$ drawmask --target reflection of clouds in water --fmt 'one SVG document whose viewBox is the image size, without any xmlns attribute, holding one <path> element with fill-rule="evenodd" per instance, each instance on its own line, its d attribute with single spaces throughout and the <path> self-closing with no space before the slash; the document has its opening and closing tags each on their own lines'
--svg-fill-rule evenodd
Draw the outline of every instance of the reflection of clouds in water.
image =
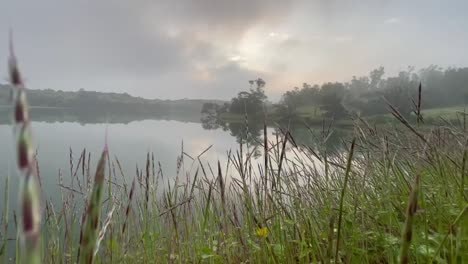
<svg viewBox="0 0 468 264">
<path fill-rule="evenodd" d="M 185 151 L 195 157 L 212 144 L 214 146 L 202 156 L 205 162 L 215 163 L 219 157 L 224 157 L 227 149 L 235 145 L 235 140 L 227 133 L 223 131 L 205 131 L 198 123 L 185 123 L 173 121 L 164 121 L 146 120 L 125 124 L 90 124 L 82 125 L 78 123 L 54 123 L 32 122 L 35 142 L 39 149 L 39 160 L 41 175 L 44 181 L 44 185 L 49 196 L 58 190 L 57 186 L 58 170 L 62 169 L 65 181 L 69 181 L 69 147 L 73 150 L 74 163 L 76 167 L 81 152 L 85 147 L 91 154 L 91 172 L 94 173 L 94 166 L 97 158 L 104 145 L 105 131 L 108 126 L 108 140 L 111 157 L 117 156 L 123 168 L 127 181 L 131 181 L 135 174 L 135 168 L 137 164 L 140 168 L 144 167 L 147 152 L 153 150 L 156 162 L 160 162 L 166 179 L 175 176 L 177 156 L 180 154 L 182 139 Z M 0 170 L 6 172 L 11 162 L 7 162 L 13 151 L 11 131 L 11 127 L 6 125 L 0 125 Z M 4 181 L 5 174 L 0 174 L 0 181 Z M 6 148 L 9 144 L 12 148 Z"/>
<path fill-rule="evenodd" d="M 185 168 L 190 168 L 192 173 L 196 170 L 199 165 L 199 162 L 196 157 L 201 154 L 200 159 L 201 162 L 205 168 L 207 175 L 211 175 L 209 168 L 210 165 L 215 175 L 217 172 L 217 162 L 220 161 L 223 173 L 224 174 L 226 164 L 228 160 L 227 152 L 231 149 L 233 152 L 238 146 L 234 138 L 227 132 L 220 130 L 204 130 L 202 136 L 195 136 L 186 141 L 184 139 L 184 151 L 190 155 L 190 156 L 196 160 L 193 161 L 188 158 L 184 158 Z"/>
</svg>

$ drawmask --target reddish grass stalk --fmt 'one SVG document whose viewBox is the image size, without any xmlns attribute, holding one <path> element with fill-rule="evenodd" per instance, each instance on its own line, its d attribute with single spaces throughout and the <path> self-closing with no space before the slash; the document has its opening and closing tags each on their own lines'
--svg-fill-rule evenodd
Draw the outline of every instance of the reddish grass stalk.
<svg viewBox="0 0 468 264">
<path fill-rule="evenodd" d="M 32 264 L 41 263 L 40 241 L 41 225 L 41 212 L 40 191 L 37 179 L 33 154 L 32 134 L 30 128 L 29 110 L 26 95 L 26 90 L 18 65 L 16 57 L 14 53 L 12 39 L 10 35 L 9 79 L 15 93 L 14 102 L 14 122 L 17 139 L 18 168 L 23 177 L 20 192 L 21 215 L 20 220 L 19 237 L 20 241 L 18 250 L 22 252 L 17 255 L 22 257 L 19 262 Z"/>
</svg>

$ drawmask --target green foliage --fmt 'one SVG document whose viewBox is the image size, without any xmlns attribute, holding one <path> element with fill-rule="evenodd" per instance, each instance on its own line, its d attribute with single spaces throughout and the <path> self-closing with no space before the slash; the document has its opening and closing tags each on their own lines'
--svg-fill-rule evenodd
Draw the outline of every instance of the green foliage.
<svg viewBox="0 0 468 264">
<path fill-rule="evenodd" d="M 133 114 L 134 117 L 138 115 L 145 116 L 163 116 L 172 115 L 180 113 L 189 114 L 197 114 L 199 119 L 199 114 L 204 103 L 212 103 L 221 104 L 225 101 L 217 100 L 186 99 L 176 100 L 170 100 L 148 99 L 132 96 L 126 93 L 110 93 L 91 91 L 86 91 L 82 89 L 78 91 L 67 91 L 46 89 L 44 90 L 28 90 L 28 97 L 30 105 L 36 108 L 40 108 L 45 109 L 49 108 L 54 111 L 59 113 L 65 111 L 82 115 L 96 116 L 96 112 L 101 114 L 105 113 L 108 115 L 129 115 Z M 11 104 L 11 86 L 0 84 L 0 108 Z"/>
<path fill-rule="evenodd" d="M 345 88 L 343 84 L 339 83 L 327 83 L 322 86 L 320 92 L 321 103 L 321 107 L 325 112 L 325 116 L 332 117 L 337 119 L 341 119 L 346 116 L 347 112 L 342 103 L 343 99 L 345 95 Z"/>
<path fill-rule="evenodd" d="M 422 108 L 427 109 L 456 106 L 467 104 L 468 100 L 468 68 L 451 68 L 443 69 L 435 65 L 432 65 L 419 71 L 415 72 L 413 67 L 409 67 L 406 71 L 401 71 L 395 76 L 384 77 L 385 72 L 383 67 L 372 70 L 368 76 L 354 77 L 347 83 L 325 83 L 320 86 L 316 85 L 312 86 L 304 83 L 302 89 L 296 88 L 284 93 L 277 109 L 277 115 L 284 119 L 297 119 L 301 116 L 298 110 L 302 107 L 321 107 L 323 117 L 333 117 L 337 119 L 347 118 L 347 112 L 356 113 L 364 116 L 381 115 L 388 112 L 388 103 L 392 104 L 403 116 L 409 117 L 415 108 L 414 102 L 417 101 L 417 89 L 421 81 L 422 85 Z"/>
<path fill-rule="evenodd" d="M 229 112 L 235 114 L 246 114 L 254 116 L 263 113 L 263 107 L 264 103 L 267 98 L 264 91 L 265 83 L 262 79 L 258 78 L 260 79 L 249 81 L 252 87 L 254 84 L 256 88 L 252 88 L 248 91 L 244 91 L 239 93 L 237 97 L 232 98 L 229 108 Z"/>
<path fill-rule="evenodd" d="M 104 190 L 104 184 L 106 160 L 108 154 L 106 145 L 106 149 L 102 152 L 101 157 L 97 166 L 93 187 L 89 200 L 87 202 L 84 225 L 81 232 L 79 257 L 80 263 L 86 263 L 91 264 L 94 260 L 94 252 L 97 245 L 99 229 L 100 227 L 100 218 L 101 214 L 102 198 Z"/>
</svg>

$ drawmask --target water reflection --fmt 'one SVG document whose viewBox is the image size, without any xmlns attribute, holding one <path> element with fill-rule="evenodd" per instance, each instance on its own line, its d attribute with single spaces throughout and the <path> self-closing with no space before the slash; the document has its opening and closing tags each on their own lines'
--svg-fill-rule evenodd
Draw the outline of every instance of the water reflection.
<svg viewBox="0 0 468 264">
<path fill-rule="evenodd" d="M 58 108 L 49 108 L 44 107 L 40 108 L 32 108 L 30 112 L 32 121 L 52 123 L 59 122 L 59 123 L 68 122 L 74 122 L 82 124 L 96 124 L 105 123 L 112 124 L 114 123 L 127 124 L 133 121 L 150 120 L 171 120 L 183 122 L 187 122 L 200 123 L 200 113 L 170 111 L 150 113 L 146 112 L 106 110 L 104 109 L 97 110 L 84 108 L 80 109 Z M 0 107 L 0 124 L 11 124 L 11 107 Z"/>
<path fill-rule="evenodd" d="M 277 135 L 281 138 L 288 131 L 290 132 L 291 140 L 296 146 L 309 147 L 316 149 L 320 152 L 325 150 L 329 153 L 339 152 L 343 145 L 343 139 L 350 135 L 351 130 L 344 128 L 329 128 L 327 124 L 319 127 L 312 127 L 303 122 L 291 122 L 287 123 L 277 123 L 268 125 L 268 130 L 273 131 L 270 135 Z M 263 134 L 264 126 L 263 121 L 257 120 L 248 120 L 248 122 L 225 122 L 213 116 L 207 115 L 201 118 L 202 127 L 207 130 L 216 130 L 221 129 L 224 131 L 229 131 L 230 135 L 234 137 L 237 143 L 243 142 L 253 146 L 259 146 L 263 144 Z"/>
</svg>

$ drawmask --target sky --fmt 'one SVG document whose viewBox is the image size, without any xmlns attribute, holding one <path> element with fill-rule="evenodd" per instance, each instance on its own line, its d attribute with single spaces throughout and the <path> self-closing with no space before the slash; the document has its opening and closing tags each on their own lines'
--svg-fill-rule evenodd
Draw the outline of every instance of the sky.
<svg viewBox="0 0 468 264">
<path fill-rule="evenodd" d="M 412 0 L 408 1 L 374 0 L 187 0 L 168 1 L 148 0 L 55 0 L 28 1 L 22 0 L 0 0 L 0 61 L 5 61 L 0 68 L 2 80 L 7 77 L 8 33 L 11 27 L 14 34 L 15 49 L 28 87 L 34 89 L 75 90 L 80 89 L 111 92 L 125 92 L 137 96 L 166 99 L 196 98 L 229 99 L 241 91 L 249 88 L 248 79 L 263 78 L 266 82 L 266 94 L 275 101 L 283 92 L 303 83 L 318 84 L 329 81 L 348 81 L 354 76 L 362 76 L 382 65 L 390 76 L 410 66 L 420 68 L 435 64 L 445 67 L 468 67 L 468 15 L 468 0 Z"/>
</svg>

